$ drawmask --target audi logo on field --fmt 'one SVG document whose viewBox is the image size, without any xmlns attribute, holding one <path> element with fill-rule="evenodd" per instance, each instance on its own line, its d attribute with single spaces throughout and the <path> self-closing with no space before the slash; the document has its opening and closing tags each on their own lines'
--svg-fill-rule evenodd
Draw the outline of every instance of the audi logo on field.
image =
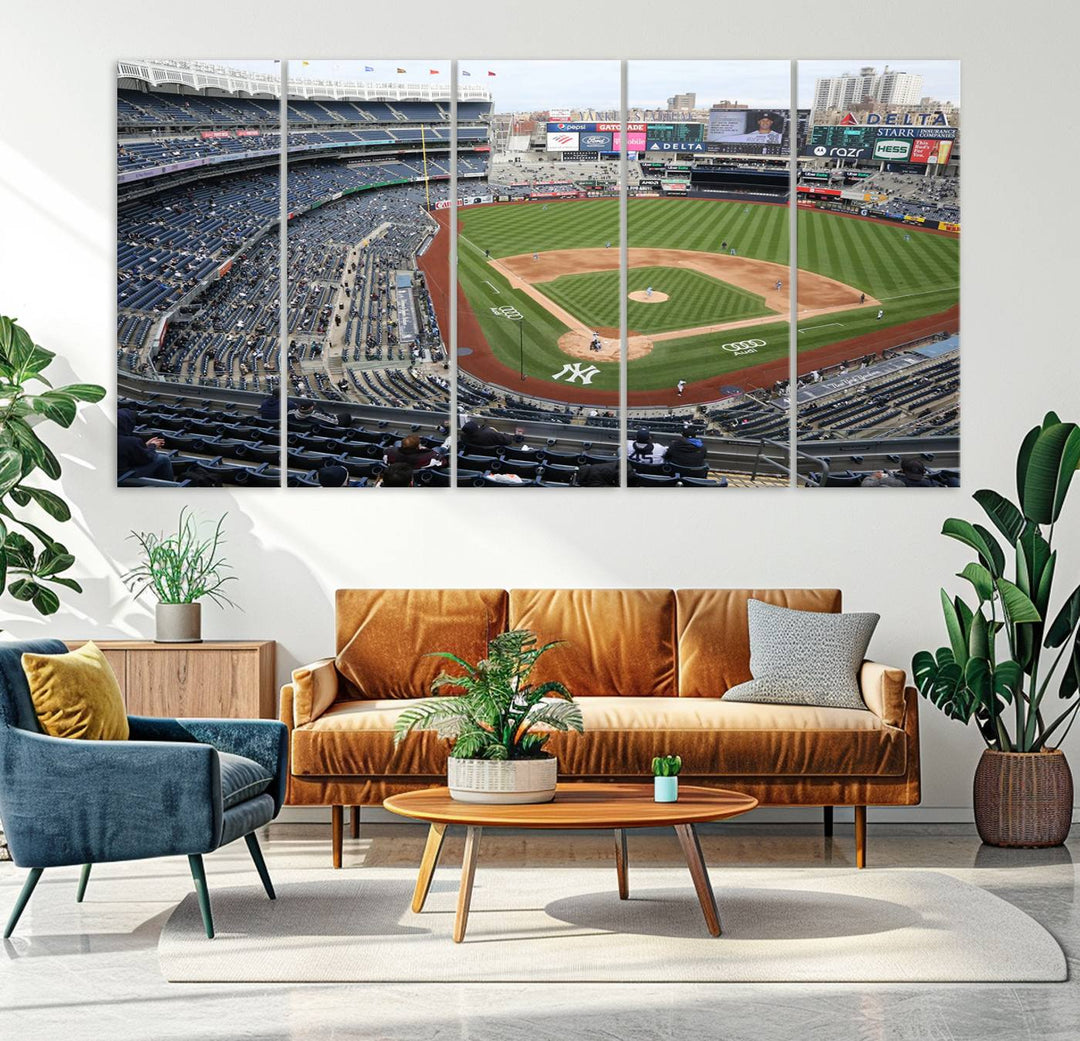
<svg viewBox="0 0 1080 1041">
<path fill-rule="evenodd" d="M 757 352 L 758 348 L 763 347 L 767 345 L 767 341 L 760 339 L 751 339 L 747 340 L 722 344 L 722 349 L 738 356 Z"/>
</svg>

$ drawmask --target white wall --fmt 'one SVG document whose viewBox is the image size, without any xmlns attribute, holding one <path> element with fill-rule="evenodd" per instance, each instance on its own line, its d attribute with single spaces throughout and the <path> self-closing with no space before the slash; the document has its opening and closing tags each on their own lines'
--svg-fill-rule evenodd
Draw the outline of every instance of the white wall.
<svg viewBox="0 0 1080 1041">
<path fill-rule="evenodd" d="M 937 535 L 946 515 L 977 513 L 968 492 L 989 484 L 1011 494 L 1015 445 L 1049 407 L 1080 419 L 1080 355 L 1074 334 L 1077 262 L 1070 253 L 1080 221 L 1071 190 L 1080 155 L 1074 80 L 1077 14 L 1063 5 L 908 1 L 904 5 L 774 2 L 764 7 L 686 0 L 671 7 L 638 0 L 512 6 L 444 3 L 304 5 L 277 0 L 224 3 L 96 0 L 93 4 L 36 3 L 7 16 L 0 81 L 0 313 L 17 315 L 38 341 L 58 352 L 71 377 L 114 387 L 114 60 L 122 56 L 321 57 L 371 56 L 704 58 L 898 56 L 962 58 L 964 136 L 963 347 L 963 491 L 650 493 L 591 491 L 544 495 L 199 490 L 192 494 L 114 489 L 113 400 L 88 409 L 71 434 L 57 438 L 65 468 L 64 489 L 77 508 L 67 536 L 87 591 L 51 620 L 11 616 L 0 625 L 18 637 L 150 635 L 151 611 L 132 601 L 118 576 L 134 560 L 128 530 L 166 525 L 187 497 L 209 512 L 227 510 L 242 613 L 207 610 L 206 635 L 277 639 L 280 671 L 332 650 L 332 592 L 338 586 L 797 586 L 840 585 L 849 609 L 876 609 L 883 617 L 871 651 L 879 660 L 906 666 L 914 650 L 944 642 L 936 589 L 968 559 L 962 548 Z M 923 705 L 924 820 L 970 819 L 970 778 L 982 746 L 977 736 Z M 1057 534 L 1061 596 L 1080 579 L 1080 503 L 1075 502 Z M 1011 196 L 1009 172 L 1023 171 Z M 1048 161 L 1037 175 L 1040 148 Z"/>
</svg>

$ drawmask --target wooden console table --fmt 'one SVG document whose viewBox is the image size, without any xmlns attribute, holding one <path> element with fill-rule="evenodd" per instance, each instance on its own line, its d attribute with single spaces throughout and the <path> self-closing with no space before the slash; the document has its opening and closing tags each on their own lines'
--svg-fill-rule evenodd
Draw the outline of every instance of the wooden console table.
<svg viewBox="0 0 1080 1041">
<path fill-rule="evenodd" d="M 277 700 L 274 641 L 206 641 L 195 644 L 170 644 L 136 640 L 94 640 L 116 673 L 129 714 L 156 717 L 277 718 Z M 64 641 L 72 651 L 88 641 L 83 640 Z"/>
</svg>

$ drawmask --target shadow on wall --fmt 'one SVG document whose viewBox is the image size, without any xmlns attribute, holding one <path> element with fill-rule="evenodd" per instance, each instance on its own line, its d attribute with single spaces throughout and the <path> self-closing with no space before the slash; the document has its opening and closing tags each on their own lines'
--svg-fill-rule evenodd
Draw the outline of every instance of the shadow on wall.
<svg viewBox="0 0 1080 1041">
<path fill-rule="evenodd" d="M 290 631 L 266 631 L 290 618 L 289 603 L 309 612 L 315 604 L 326 619 L 318 620 L 323 632 L 333 633 L 333 603 L 302 558 L 289 549 L 269 545 L 257 532 L 256 520 L 244 509 L 255 502 L 278 506 L 284 493 L 281 489 L 244 489 L 244 498 L 238 499 L 233 489 L 217 488 L 196 489 L 116 488 L 115 420 L 115 388 L 101 405 L 84 406 L 70 430 L 56 430 L 49 440 L 63 467 L 60 492 L 72 507 L 72 520 L 61 525 L 41 514 L 41 523 L 77 556 L 71 573 L 84 587 L 82 595 L 64 590 L 60 614 L 44 617 L 7 596 L 2 629 L 18 638 L 152 638 L 154 630 L 154 601 L 150 593 L 136 600 L 122 578 L 136 558 L 138 547 L 128 536 L 132 529 L 164 530 L 175 524 L 182 506 L 195 507 L 201 520 L 227 513 L 225 554 L 238 580 L 229 593 L 240 609 L 205 610 L 203 621 L 206 638 L 271 639 L 278 640 L 277 675 L 284 682 L 301 659 L 289 643 Z M 66 360 L 58 355 L 50 373 L 57 384 L 83 381 Z"/>
</svg>

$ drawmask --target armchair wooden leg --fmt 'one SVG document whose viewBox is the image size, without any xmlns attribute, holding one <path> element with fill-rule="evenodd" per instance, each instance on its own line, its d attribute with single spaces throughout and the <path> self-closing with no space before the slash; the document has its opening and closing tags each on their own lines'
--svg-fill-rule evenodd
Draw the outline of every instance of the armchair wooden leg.
<svg viewBox="0 0 1080 1041">
<path fill-rule="evenodd" d="M 834 829 L 834 808 L 831 806 L 823 806 L 823 813 L 824 835 L 827 838 L 832 838 Z"/>
<path fill-rule="evenodd" d="M 79 884 L 76 897 L 78 903 L 83 902 L 90 875 L 92 865 L 88 863 L 82 866 Z"/>
<path fill-rule="evenodd" d="M 867 807 L 863 805 L 854 807 L 856 858 L 856 867 L 861 869 L 866 867 L 866 817 Z"/>
<path fill-rule="evenodd" d="M 333 805 L 332 810 L 332 864 L 335 869 L 340 869 L 342 865 L 343 830 L 344 805 Z"/>
<path fill-rule="evenodd" d="M 31 868 L 9 918 L 3 936 L 7 940 L 12 934 L 39 880 L 43 870 L 42 868 Z"/>
<path fill-rule="evenodd" d="M 215 938 L 212 912 L 202 856 L 197 853 L 188 857 L 205 930 L 208 938 Z"/>
<path fill-rule="evenodd" d="M 256 834 L 252 832 L 245 836 L 245 840 L 252 859 L 263 885 L 269 900 L 276 900 L 276 895 L 272 883 Z"/>
<path fill-rule="evenodd" d="M 360 806 L 352 806 L 350 814 L 350 838 L 357 839 L 360 835 Z"/>
</svg>

